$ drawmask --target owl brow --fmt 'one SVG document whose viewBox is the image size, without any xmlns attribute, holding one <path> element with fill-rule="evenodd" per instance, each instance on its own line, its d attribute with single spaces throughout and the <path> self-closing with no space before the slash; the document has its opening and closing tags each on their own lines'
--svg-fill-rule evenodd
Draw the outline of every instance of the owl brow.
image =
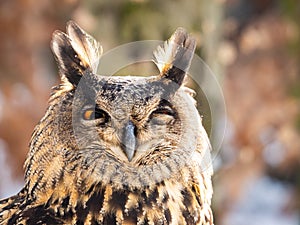
<svg viewBox="0 0 300 225">
<path fill-rule="evenodd" d="M 80 82 L 77 88 L 79 90 L 83 93 L 86 99 L 90 102 L 95 102 L 96 92 L 93 87 L 94 87 L 93 82 L 93 80 L 89 79 L 91 77 L 87 75 L 82 77 Z"/>
<path fill-rule="evenodd" d="M 95 109 L 98 109 L 103 111 L 105 112 L 107 112 L 103 110 L 103 106 L 102 108 L 99 104 L 96 103 L 95 105 Z"/>
<path fill-rule="evenodd" d="M 158 80 L 152 82 L 152 84 L 157 90 L 157 92 L 161 92 L 161 98 L 164 99 L 168 100 L 176 92 L 180 86 L 176 83 L 171 81 L 170 80 L 165 78 L 162 78 Z"/>
<path fill-rule="evenodd" d="M 96 92 L 90 89 L 90 90 L 84 92 L 84 95 L 88 103 L 89 102 L 91 104 L 95 104 L 95 102 Z"/>
<path fill-rule="evenodd" d="M 168 106 L 172 108 L 172 106 L 170 102 L 165 99 L 161 99 L 158 105 L 158 109 L 159 108 L 163 107 Z"/>
</svg>

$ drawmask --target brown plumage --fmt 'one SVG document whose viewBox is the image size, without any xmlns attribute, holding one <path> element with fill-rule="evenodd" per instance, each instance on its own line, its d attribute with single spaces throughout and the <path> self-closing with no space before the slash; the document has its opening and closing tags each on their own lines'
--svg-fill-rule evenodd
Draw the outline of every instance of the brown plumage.
<svg viewBox="0 0 300 225">
<path fill-rule="evenodd" d="M 160 75 L 149 77 L 130 77 L 103 76 L 95 75 L 102 50 L 100 45 L 73 22 L 67 24 L 67 34 L 58 31 L 53 34 L 52 49 L 58 64 L 62 82 L 53 90 L 46 113 L 34 130 L 30 144 L 30 150 L 25 163 L 25 186 L 17 195 L 0 201 L 0 224 L 22 224 L 26 225 L 47 224 L 128 224 L 165 224 L 210 225 L 214 223 L 210 206 L 212 194 L 211 178 L 212 172 L 209 154 L 210 146 L 206 133 L 201 124 L 201 119 L 195 107 L 195 102 L 189 93 L 193 92 L 182 84 L 190 64 L 195 48 L 195 40 L 179 27 L 169 40 L 155 51 L 154 60 L 160 71 Z"/>
</svg>

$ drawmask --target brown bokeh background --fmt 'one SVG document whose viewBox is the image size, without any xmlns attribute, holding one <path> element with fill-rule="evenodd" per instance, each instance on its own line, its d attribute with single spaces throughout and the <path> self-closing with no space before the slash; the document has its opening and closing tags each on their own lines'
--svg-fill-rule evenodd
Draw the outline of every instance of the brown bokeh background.
<svg viewBox="0 0 300 225">
<path fill-rule="evenodd" d="M 0 183 L 0 197 L 5 197 L 17 192 L 23 182 L 23 165 L 28 149 L 28 145 L 33 128 L 45 111 L 51 87 L 59 82 L 56 66 L 49 45 L 54 29 L 65 30 L 65 23 L 72 18 L 82 27 L 98 39 L 106 50 L 128 42 L 140 40 L 165 40 L 179 26 L 184 27 L 197 38 L 197 54 L 205 60 L 216 75 L 223 89 L 227 111 L 227 128 L 222 148 L 214 162 L 215 166 L 214 186 L 215 192 L 213 204 L 216 224 L 226 225 L 279 224 L 300 224 L 300 61 L 300 3 L 296 0 L 213 0 L 209 1 L 191 0 L 164 1 L 152 0 L 110 1 L 48 0 L 44 1 L 22 0 L 15 1 L 4 0 L 0 2 Z"/>
</svg>

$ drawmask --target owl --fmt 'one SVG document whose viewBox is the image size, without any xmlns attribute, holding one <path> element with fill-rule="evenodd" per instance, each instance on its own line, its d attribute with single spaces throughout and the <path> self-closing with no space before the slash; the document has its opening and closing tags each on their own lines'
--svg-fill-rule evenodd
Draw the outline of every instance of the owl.
<svg viewBox="0 0 300 225">
<path fill-rule="evenodd" d="M 101 60 L 102 48 L 97 41 L 83 30 L 74 22 L 70 21 L 67 25 L 67 32 L 54 31 L 51 47 L 59 68 L 61 83 L 53 89 L 45 115 L 35 128 L 30 141 L 29 151 L 25 164 L 25 184 L 22 190 L 14 196 L 0 201 L 0 224 L 47 225 L 53 224 L 118 225 L 161 225 L 165 224 L 180 225 L 212 225 L 213 221 L 211 206 L 212 190 L 211 178 L 210 145 L 207 135 L 201 123 L 201 118 L 196 108 L 192 90 L 184 86 L 184 81 L 195 51 L 196 41 L 182 28 L 178 28 L 168 40 L 154 51 L 154 63 L 158 66 L 159 74 L 151 76 L 119 76 L 97 75 L 97 68 Z"/>
</svg>

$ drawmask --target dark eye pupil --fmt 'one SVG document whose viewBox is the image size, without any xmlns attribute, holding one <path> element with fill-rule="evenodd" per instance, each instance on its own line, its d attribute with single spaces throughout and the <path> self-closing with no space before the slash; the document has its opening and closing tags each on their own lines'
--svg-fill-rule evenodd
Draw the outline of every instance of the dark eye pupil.
<svg viewBox="0 0 300 225">
<path fill-rule="evenodd" d="M 97 119 L 105 118 L 106 115 L 105 114 L 102 110 L 98 109 L 95 109 L 94 114 L 94 118 Z"/>
</svg>

